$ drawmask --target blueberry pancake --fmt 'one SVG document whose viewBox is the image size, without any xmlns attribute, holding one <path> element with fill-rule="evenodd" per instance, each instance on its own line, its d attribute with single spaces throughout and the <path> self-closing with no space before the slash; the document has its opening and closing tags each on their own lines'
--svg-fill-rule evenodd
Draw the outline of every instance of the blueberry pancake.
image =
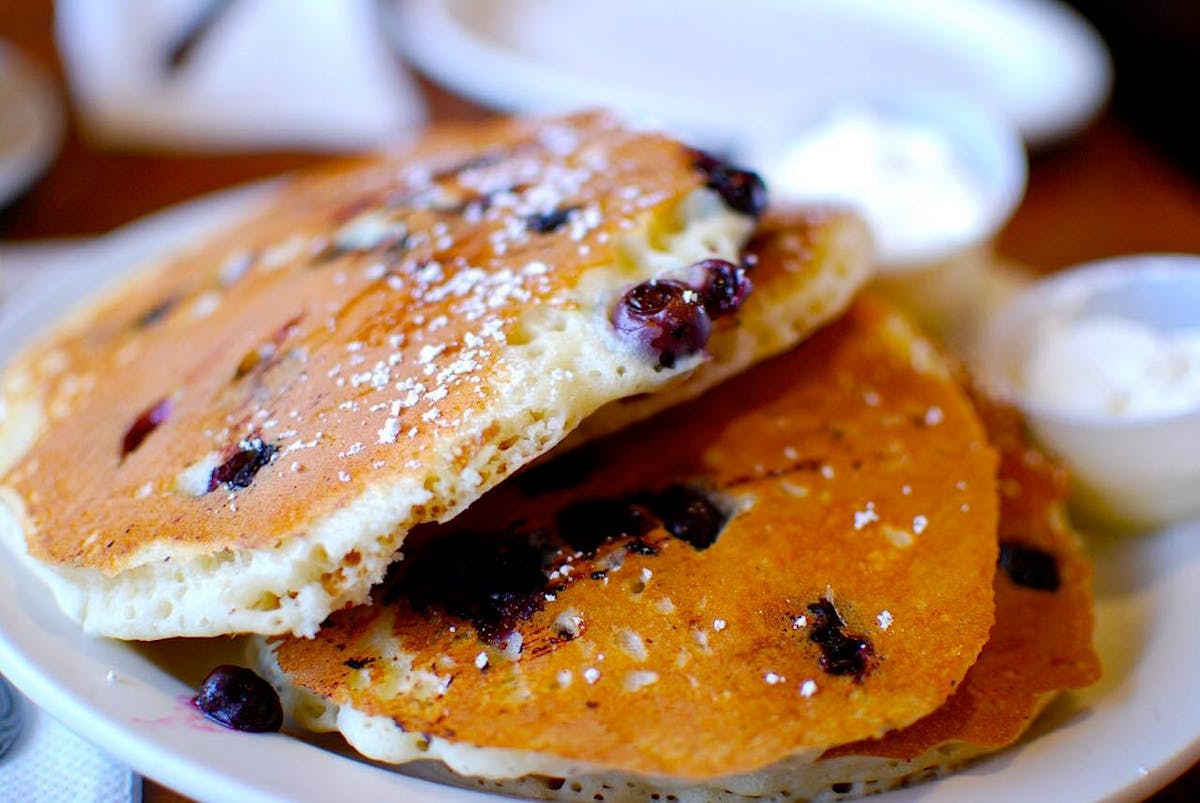
<svg viewBox="0 0 1200 803">
<path fill-rule="evenodd" d="M 546 775 L 558 782 L 512 781 L 514 791 L 568 796 L 598 778 L 620 778 L 620 790 L 588 789 L 609 799 L 632 786 L 643 800 L 652 788 L 722 784 L 781 764 L 808 766 L 829 748 L 878 737 L 918 721 L 942 705 L 974 665 L 993 623 L 993 578 L 997 557 L 997 459 L 976 412 L 933 348 L 891 309 L 868 297 L 799 347 L 659 417 L 511 479 L 450 523 L 415 531 L 370 605 L 336 612 L 313 638 L 260 639 L 259 660 L 297 721 L 316 730 L 339 730 L 368 757 L 396 763 L 438 758 L 457 773 L 491 780 Z"/>
<path fill-rule="evenodd" d="M 670 388 L 706 364 L 737 370 L 757 358 L 738 331 L 757 314 L 741 305 L 756 295 L 805 313 L 785 334 L 790 343 L 838 311 L 865 276 L 868 251 L 861 226 L 844 215 L 809 221 L 820 259 L 811 281 L 756 281 L 746 244 L 766 201 L 761 180 L 658 134 L 628 130 L 601 113 L 539 122 L 504 122 L 434 133 L 405 153 L 344 164 L 282 183 L 263 212 L 201 246 L 125 281 L 20 355 L 5 374 L 0 449 L 4 466 L 0 532 L 52 588 L 61 607 L 91 633 L 138 639 L 245 632 L 312 634 L 330 611 L 364 600 L 412 527 L 452 517 L 492 486 L 557 443 L 585 417 L 616 399 Z"/>
<path fill-rule="evenodd" d="M 1065 508 L 1069 485 L 1065 471 L 1028 443 L 1020 415 L 1014 410 L 976 398 L 992 444 L 1000 451 L 999 486 L 1000 493 L 999 556 L 995 576 L 996 622 L 983 651 L 953 695 L 938 710 L 909 727 L 880 738 L 846 745 L 828 751 L 821 759 L 830 770 L 851 781 L 859 792 L 877 791 L 897 782 L 939 774 L 983 753 L 995 751 L 1016 741 L 1041 711 L 1063 690 L 1082 688 L 1100 679 L 1101 665 L 1092 644 L 1093 614 L 1090 566 L 1067 519 Z"/>
<path fill-rule="evenodd" d="M 1092 644 L 1093 614 L 1090 565 L 1064 512 L 1069 482 L 1065 471 L 1028 443 L 1019 413 L 977 396 L 975 400 L 993 446 L 999 451 L 999 555 L 993 582 L 997 618 L 982 652 L 954 692 L 938 709 L 909 726 L 885 735 L 828 749 L 814 762 L 809 755 L 782 761 L 758 771 L 702 784 L 647 779 L 620 773 L 595 774 L 570 780 L 533 775 L 513 780 L 475 781 L 479 786 L 537 798 L 593 801 L 598 793 L 608 801 L 666 799 L 670 794 L 679 802 L 753 799 L 782 801 L 844 799 L 873 793 L 942 775 L 981 755 L 1012 745 L 1061 691 L 1085 687 L 1099 679 L 1102 666 Z M 463 782 L 442 771 L 428 774 L 449 781 Z"/>
</svg>

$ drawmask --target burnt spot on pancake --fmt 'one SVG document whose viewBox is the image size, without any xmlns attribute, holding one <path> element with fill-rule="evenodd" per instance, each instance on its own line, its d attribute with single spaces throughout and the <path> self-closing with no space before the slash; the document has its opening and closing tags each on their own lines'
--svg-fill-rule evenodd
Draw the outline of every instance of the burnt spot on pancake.
<svg viewBox="0 0 1200 803">
<path fill-rule="evenodd" d="M 626 500 L 593 499 L 577 502 L 561 510 L 556 517 L 556 525 L 559 536 L 576 550 L 590 556 L 603 544 L 624 537 L 639 538 L 654 529 L 656 522 L 647 510 Z"/>
<path fill-rule="evenodd" d="M 714 544 L 727 523 L 729 516 L 718 507 L 707 494 L 697 489 L 682 485 L 672 485 L 651 500 L 652 509 L 660 518 L 665 529 L 674 537 L 684 541 L 697 550 L 705 550 Z"/>
<path fill-rule="evenodd" d="M 720 196 L 727 206 L 736 211 L 755 218 L 760 217 L 767 207 L 767 191 L 764 181 L 754 172 L 737 168 L 705 152 L 697 150 L 692 152 L 693 164 L 706 178 L 706 185 Z"/>
<path fill-rule="evenodd" d="M 824 597 L 806 607 L 810 619 L 809 630 L 809 641 L 815 643 L 821 650 L 820 667 L 829 674 L 836 676 L 852 676 L 860 683 L 872 666 L 874 652 L 871 642 L 863 636 L 846 632 L 846 623 L 830 599 Z"/>
<path fill-rule="evenodd" d="M 142 313 L 133 323 L 134 328 L 139 329 L 143 329 L 151 326 L 165 318 L 178 303 L 178 298 L 172 297 L 164 300 Z"/>
<path fill-rule="evenodd" d="M 344 665 L 348 668 L 358 670 L 365 668 L 375 661 L 375 657 L 368 657 L 366 658 L 352 658 L 344 661 Z"/>
<path fill-rule="evenodd" d="M 141 413 L 126 432 L 123 439 L 121 455 L 122 459 L 137 449 L 150 434 L 169 418 L 171 410 L 171 401 L 164 398 Z"/>
<path fill-rule="evenodd" d="M 451 615 L 471 622 L 481 640 L 493 646 L 502 646 L 517 624 L 542 609 L 549 581 L 544 567 L 549 557 L 538 534 L 465 532 L 434 539 L 408 554 L 397 566 L 397 574 L 384 598 L 388 603 L 403 595 L 417 612 L 423 612 L 435 607 Z"/>
<path fill-rule="evenodd" d="M 547 234 L 555 232 L 568 223 L 571 213 L 581 209 L 578 205 L 560 207 L 549 212 L 533 214 L 525 217 L 525 223 L 528 229 L 539 234 Z"/>
<path fill-rule="evenodd" d="M 1036 590 L 1053 592 L 1058 590 L 1061 580 L 1057 560 L 1054 555 L 1039 549 L 1010 541 L 1001 541 L 1000 546 L 998 565 L 1016 585 Z"/>
<path fill-rule="evenodd" d="M 215 490 L 221 485 L 232 491 L 245 489 L 251 485 L 256 474 L 265 466 L 269 464 L 278 451 L 278 447 L 264 442 L 260 437 L 252 437 L 241 442 L 237 451 L 211 472 L 207 492 Z"/>
</svg>

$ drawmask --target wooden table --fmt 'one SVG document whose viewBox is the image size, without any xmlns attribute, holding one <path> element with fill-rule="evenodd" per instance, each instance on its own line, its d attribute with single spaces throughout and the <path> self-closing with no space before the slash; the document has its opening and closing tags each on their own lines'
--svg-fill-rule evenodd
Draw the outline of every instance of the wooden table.
<svg viewBox="0 0 1200 803">
<path fill-rule="evenodd" d="M 1033 157 L 1027 197 L 998 242 L 1001 254 L 1044 272 L 1091 259 L 1130 252 L 1179 251 L 1200 253 L 1200 186 L 1160 157 L 1118 120 L 1105 116 L 1078 139 Z M 99 234 L 167 205 L 213 190 L 316 163 L 322 157 L 303 153 L 283 153 L 206 156 L 114 152 L 97 148 L 82 139 L 73 122 L 61 155 L 41 182 L 9 209 L 0 213 L 0 239 L 28 239 Z M 4 0 L 0 5 L 0 34 L 60 76 L 61 71 L 52 42 L 50 0 Z M 424 82 L 435 119 L 480 119 L 486 111 Z M 1199 764 L 1152 799 L 1158 803 L 1200 800 L 1200 768 Z M 145 799 L 151 803 L 183 799 L 152 782 L 145 783 Z"/>
</svg>

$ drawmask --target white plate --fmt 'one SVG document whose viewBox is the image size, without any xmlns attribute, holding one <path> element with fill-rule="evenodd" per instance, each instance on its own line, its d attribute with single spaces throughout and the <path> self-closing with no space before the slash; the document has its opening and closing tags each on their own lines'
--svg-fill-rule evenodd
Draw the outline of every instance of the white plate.
<svg viewBox="0 0 1200 803">
<path fill-rule="evenodd" d="M 51 80 L 4 41 L 0 39 L 0 209 L 15 198 L 42 173 L 53 159 L 61 143 L 64 125 L 64 114 Z"/>
<path fill-rule="evenodd" d="M 1063 137 L 1084 125 L 1106 101 L 1111 85 L 1111 61 L 1098 35 L 1080 16 L 1055 0 L 616 0 L 405 0 L 396 4 L 395 37 L 400 48 L 423 70 L 458 92 L 505 110 L 544 112 L 598 104 L 663 119 L 713 147 L 736 147 L 746 130 L 779 125 L 832 98 L 900 85 L 964 93 L 1010 117 L 1030 143 L 1040 144 Z"/>
<path fill-rule="evenodd" d="M 354 799 L 473 802 L 482 796 L 348 758 L 343 744 L 330 738 L 304 740 L 300 734 L 247 735 L 224 730 L 206 722 L 185 703 L 199 679 L 235 649 L 233 640 L 182 640 L 145 647 L 85 637 L 59 613 L 47 591 L 26 573 L 15 556 L 0 549 L 0 669 L 33 700 L 71 728 L 148 777 L 202 800 L 323 800 Z M 1200 758 L 1200 642 L 1196 635 L 1196 611 L 1200 609 L 1200 521 L 1143 538 L 1093 542 L 1097 572 L 1098 646 L 1105 662 L 1106 676 L 1095 688 L 1061 698 L 1035 727 L 1032 739 L 948 778 L 873 798 L 880 803 L 1037 800 L 1073 801 L 1143 798 Z M 195 234 L 252 200 L 254 190 L 244 190 L 170 210 L 99 241 L 98 247 L 71 257 L 79 267 L 32 282 L 7 307 L 0 322 L 0 359 L 102 276 L 143 258 L 171 240 Z"/>
</svg>

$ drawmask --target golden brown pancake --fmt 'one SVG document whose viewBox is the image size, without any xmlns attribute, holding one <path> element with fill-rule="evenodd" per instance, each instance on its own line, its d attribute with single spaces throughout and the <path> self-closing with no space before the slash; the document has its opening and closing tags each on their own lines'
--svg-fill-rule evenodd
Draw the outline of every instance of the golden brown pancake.
<svg viewBox="0 0 1200 803">
<path fill-rule="evenodd" d="M 329 611 L 363 600 L 412 526 L 452 516 L 510 473 L 554 445 L 587 415 L 614 399 L 669 388 L 709 360 L 704 349 L 663 360 L 615 330 L 610 319 L 623 294 L 643 281 L 678 275 L 703 258 L 739 261 L 762 198 L 745 198 L 745 177 L 661 135 L 632 131 L 601 114 L 558 120 L 498 123 L 432 134 L 408 153 L 344 165 L 282 183 L 260 215 L 176 259 L 127 281 L 24 353 L 8 371 L 0 453 L 21 456 L 4 479 L 4 534 L 51 586 L 64 609 L 92 632 L 128 638 L 249 632 L 313 633 Z M 815 297 L 801 281 L 772 296 L 788 309 L 812 301 L 811 327 L 836 313 L 866 274 L 865 247 L 829 264 L 840 271 Z M 743 341 L 738 322 L 753 320 L 750 312 L 714 319 L 709 345 L 715 354 Z M 843 215 L 814 226 L 825 234 L 862 230 Z M 762 355 L 735 348 L 732 370 Z"/>
<path fill-rule="evenodd" d="M 294 716 L 311 727 L 341 730 L 364 754 L 393 762 L 438 757 L 460 772 L 491 777 L 612 771 L 688 782 L 744 773 L 908 725 L 941 706 L 973 665 L 992 625 L 996 519 L 995 457 L 972 406 L 930 347 L 893 310 L 866 298 L 839 321 L 790 352 L 673 411 L 506 483 L 450 524 L 416 534 L 373 604 L 333 614 L 314 639 L 283 638 L 268 669 L 285 688 Z"/>
<path fill-rule="evenodd" d="M 1064 514 L 1069 482 L 1064 470 L 1027 442 L 1020 413 L 978 397 L 977 402 L 993 444 L 1001 453 L 999 480 L 1001 507 L 999 530 L 1001 561 L 995 576 L 996 622 L 986 645 L 962 684 L 940 709 L 911 726 L 880 739 L 846 745 L 827 752 L 826 758 L 867 755 L 912 760 L 941 745 L 961 743 L 963 750 L 997 749 L 1015 742 L 1054 693 L 1084 687 L 1100 679 L 1100 661 L 1092 645 L 1093 616 L 1090 567 Z"/>
<path fill-rule="evenodd" d="M 815 763 L 807 757 L 783 761 L 759 771 L 700 784 L 673 783 L 618 773 L 605 773 L 562 779 L 531 776 L 513 780 L 475 781 L 478 786 L 542 799 L 591 800 L 599 793 L 609 802 L 645 800 L 655 794 L 683 801 L 731 801 L 749 796 L 759 799 L 847 799 L 939 776 L 978 756 L 1013 744 L 1057 693 L 1090 685 L 1100 677 L 1100 664 L 1092 643 L 1091 569 L 1064 515 L 1067 485 L 1065 472 L 1028 443 L 1019 414 L 977 395 L 976 402 L 994 447 L 1000 451 L 1000 559 L 995 577 L 996 619 L 988 642 L 954 694 L 934 712 L 911 725 L 876 740 L 865 740 L 826 750 Z M 445 782 L 462 783 L 462 779 L 434 775 Z"/>
</svg>

